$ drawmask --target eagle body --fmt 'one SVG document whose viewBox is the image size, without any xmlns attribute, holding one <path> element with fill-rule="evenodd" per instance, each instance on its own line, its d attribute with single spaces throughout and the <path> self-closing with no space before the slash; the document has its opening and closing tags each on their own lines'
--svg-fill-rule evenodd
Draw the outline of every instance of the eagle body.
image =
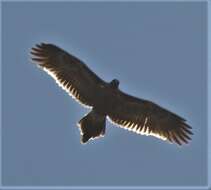
<svg viewBox="0 0 211 190">
<path fill-rule="evenodd" d="M 99 77 L 81 60 L 60 48 L 52 44 L 41 43 L 32 48 L 31 52 L 33 61 L 53 78 L 59 86 L 63 88 L 67 93 L 83 106 L 91 108 L 90 112 L 78 122 L 78 126 L 81 132 L 81 142 L 85 143 L 91 139 L 94 139 L 105 135 L 106 125 L 106 119 L 108 118 L 111 122 L 120 127 L 134 132 L 138 134 L 154 136 L 163 140 L 167 140 L 172 143 L 180 145 L 187 143 L 191 140 L 190 134 L 192 135 L 191 127 L 187 124 L 185 119 L 172 112 L 171 112 L 152 102 L 129 95 L 119 89 L 119 82 L 116 78 L 110 82 L 105 81 Z"/>
<path fill-rule="evenodd" d="M 115 79 L 110 82 L 111 83 L 107 83 L 104 85 L 100 86 L 100 89 L 98 93 L 96 93 L 96 101 L 94 105 L 93 104 L 93 109 L 102 114 L 103 114 L 107 115 L 112 109 L 112 105 L 114 105 L 116 95 L 118 88 L 118 86 L 114 86 L 114 84 L 113 83 L 117 80 Z"/>
</svg>

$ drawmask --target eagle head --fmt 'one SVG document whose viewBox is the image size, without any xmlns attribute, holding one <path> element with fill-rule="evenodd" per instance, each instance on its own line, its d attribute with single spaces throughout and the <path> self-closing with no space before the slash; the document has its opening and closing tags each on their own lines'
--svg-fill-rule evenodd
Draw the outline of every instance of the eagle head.
<svg viewBox="0 0 211 190">
<path fill-rule="evenodd" d="M 110 82 L 110 86 L 113 88 L 116 88 L 117 89 L 119 85 L 119 80 L 115 79 L 114 79 Z"/>
</svg>

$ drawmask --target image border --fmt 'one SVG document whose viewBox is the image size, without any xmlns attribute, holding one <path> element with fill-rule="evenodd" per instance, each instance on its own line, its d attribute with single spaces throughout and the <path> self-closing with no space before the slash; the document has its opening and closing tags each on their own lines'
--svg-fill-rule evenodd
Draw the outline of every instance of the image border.
<svg viewBox="0 0 211 190">
<path fill-rule="evenodd" d="M 46 1 L 38 0 L 32 0 L 34 1 L 27 0 L 23 1 L 17 0 L 0 0 L 0 24 L 1 28 L 0 33 L 0 37 L 1 43 L 2 41 L 2 7 L 4 2 L 91 2 L 120 2 L 118 3 L 125 2 L 131 2 L 129 3 L 138 2 L 205 2 L 207 7 L 207 62 L 208 66 L 207 73 L 207 94 L 208 92 L 207 100 L 208 104 L 207 109 L 208 136 L 207 137 L 208 141 L 207 160 L 208 171 L 207 169 L 207 185 L 203 186 L 8 186 L 4 186 L 2 182 L 2 174 L 3 176 L 2 169 L 2 130 L 2 49 L 2 42 L 0 47 L 0 56 L 1 60 L 0 71 L 1 75 L 0 76 L 0 87 L 1 91 L 0 96 L 0 104 L 1 108 L 0 113 L 1 111 L 0 118 L 1 123 L 0 126 L 0 183 L 0 190 L 11 190 L 15 189 L 20 190 L 45 190 L 49 189 L 54 190 L 59 190 L 66 189 L 64 190 L 73 189 L 77 190 L 82 189 L 94 189 L 92 190 L 99 189 L 129 189 L 134 190 L 132 189 L 157 190 L 196 190 L 211 190 L 211 145 L 211 125 L 210 127 L 211 121 L 211 114 L 209 114 L 211 110 L 211 103 L 210 99 L 211 93 L 211 76 L 208 74 L 211 74 L 211 1 L 207 0 L 147 0 L 118 0 L 88 0 L 61 0 L 63 1 L 56 0 L 44 0 Z"/>
</svg>

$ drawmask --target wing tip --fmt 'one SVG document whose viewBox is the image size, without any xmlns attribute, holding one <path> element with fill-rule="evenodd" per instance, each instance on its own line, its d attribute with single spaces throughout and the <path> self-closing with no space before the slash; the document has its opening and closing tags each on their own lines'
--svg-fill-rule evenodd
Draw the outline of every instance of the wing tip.
<svg viewBox="0 0 211 190">
<path fill-rule="evenodd" d="M 191 136 L 195 134 L 191 131 L 192 127 L 185 122 L 184 121 L 180 121 L 182 122 L 180 123 L 178 128 L 176 128 L 178 129 L 174 131 L 172 137 L 173 135 L 173 141 L 180 146 L 184 144 L 190 144 L 190 143 L 192 140 Z"/>
<path fill-rule="evenodd" d="M 46 44 L 47 45 L 49 44 L 42 42 L 39 44 L 35 44 L 35 46 L 31 48 L 30 52 L 30 56 L 33 63 L 41 65 L 41 64 L 45 62 L 45 61 L 48 57 L 48 56 L 45 51 Z"/>
</svg>

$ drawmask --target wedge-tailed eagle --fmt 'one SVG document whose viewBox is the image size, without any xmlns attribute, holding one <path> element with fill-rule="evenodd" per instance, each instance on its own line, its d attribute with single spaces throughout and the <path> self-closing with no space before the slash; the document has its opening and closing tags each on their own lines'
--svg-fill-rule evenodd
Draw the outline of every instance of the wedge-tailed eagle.
<svg viewBox="0 0 211 190">
<path fill-rule="evenodd" d="M 190 136 L 194 133 L 191 132 L 191 127 L 185 122 L 186 120 L 179 116 L 169 111 L 150 101 L 137 98 L 127 94 L 119 89 L 119 82 L 116 78 L 110 82 L 106 82 L 99 77 L 92 71 L 87 66 L 84 62 L 60 48 L 52 44 L 41 43 L 32 48 L 31 52 L 33 61 L 51 76 L 55 79 L 59 86 L 63 88 L 71 96 L 80 103 L 93 109 L 83 118 L 79 121 L 78 126 L 81 132 L 81 143 L 85 143 L 90 139 L 94 139 L 105 135 L 106 121 L 106 117 L 113 123 L 122 128 L 144 135 L 149 135 L 181 145 L 191 140 Z"/>
</svg>

